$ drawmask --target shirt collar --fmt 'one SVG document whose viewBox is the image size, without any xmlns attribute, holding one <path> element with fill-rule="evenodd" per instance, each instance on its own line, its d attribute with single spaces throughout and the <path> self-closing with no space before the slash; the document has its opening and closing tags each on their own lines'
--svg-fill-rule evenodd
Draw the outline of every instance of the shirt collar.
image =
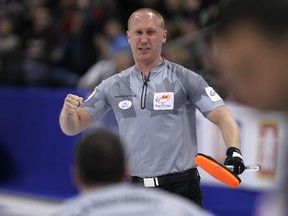
<svg viewBox="0 0 288 216">
<path fill-rule="evenodd" d="M 167 65 L 167 61 L 163 56 L 163 61 L 155 67 L 150 70 L 150 76 L 153 74 L 163 71 L 161 70 Z M 134 70 L 136 73 L 137 74 L 141 75 L 142 71 L 138 70 L 134 64 Z"/>
</svg>

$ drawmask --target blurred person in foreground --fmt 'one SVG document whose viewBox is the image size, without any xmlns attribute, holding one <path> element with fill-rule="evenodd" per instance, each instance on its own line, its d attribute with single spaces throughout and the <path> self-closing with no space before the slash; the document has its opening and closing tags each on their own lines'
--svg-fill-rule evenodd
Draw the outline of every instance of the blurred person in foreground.
<svg viewBox="0 0 288 216">
<path fill-rule="evenodd" d="M 73 167 L 74 179 L 77 186 L 81 194 L 64 203 L 53 216 L 92 216 L 113 215 L 118 216 L 139 215 L 192 216 L 206 216 L 210 215 L 194 204 L 182 198 L 160 190 L 149 190 L 145 188 L 128 184 L 124 182 L 125 176 L 125 169 L 124 154 L 122 149 L 122 145 L 119 138 L 114 134 L 105 130 L 99 130 L 90 133 L 80 140 L 76 148 L 75 163 Z"/>
<path fill-rule="evenodd" d="M 248 1 L 233 0 L 223 10 L 223 14 L 219 24 L 214 42 L 214 47 L 215 57 L 218 63 L 220 71 L 223 73 L 229 88 L 231 94 L 234 99 L 245 104 L 261 109 L 278 110 L 283 110 L 288 111 L 288 87 L 287 83 L 288 77 L 288 64 L 288 0 L 267 0 L 263 1 L 259 0 Z"/>
<path fill-rule="evenodd" d="M 233 99 L 237 101 L 259 109 L 283 111 L 288 112 L 288 87 L 287 83 L 288 79 L 288 10 L 288 1 L 284 0 L 252 0 L 232 0 L 223 10 L 223 14 L 219 21 L 214 39 L 214 50 L 215 58 L 218 63 L 219 68 L 226 80 L 226 83 L 231 83 L 228 87 Z M 279 186 L 279 191 L 275 191 L 263 199 L 258 207 L 258 212 L 254 213 L 258 216 L 275 215 L 280 216 L 284 216 L 288 215 L 287 207 L 288 191 L 286 186 L 288 179 L 288 173 L 285 166 L 286 177 L 282 180 L 283 184 Z"/>
<path fill-rule="evenodd" d="M 64 102 L 60 117 L 60 125 L 63 132 L 68 135 L 74 135 L 81 132 L 104 116 L 109 110 L 113 110 L 119 125 L 119 133 L 125 145 L 125 151 L 131 183 L 139 184 L 146 187 L 157 187 L 182 196 L 202 206 L 203 196 L 200 185 L 200 177 L 194 161 L 197 151 L 196 122 L 196 108 L 208 119 L 219 127 L 222 133 L 227 149 L 226 153 L 227 157 L 224 163 L 234 165 L 234 173 L 239 176 L 244 170 L 244 163 L 240 149 L 240 135 L 238 126 L 222 99 L 206 82 L 201 76 L 178 64 L 168 61 L 161 56 L 162 46 L 166 41 L 167 35 L 163 18 L 157 11 L 147 8 L 143 8 L 134 12 L 129 18 L 127 36 L 130 44 L 135 65 L 107 79 L 97 86 L 94 91 L 83 104 L 83 99 L 76 95 L 68 94 Z"/>
</svg>

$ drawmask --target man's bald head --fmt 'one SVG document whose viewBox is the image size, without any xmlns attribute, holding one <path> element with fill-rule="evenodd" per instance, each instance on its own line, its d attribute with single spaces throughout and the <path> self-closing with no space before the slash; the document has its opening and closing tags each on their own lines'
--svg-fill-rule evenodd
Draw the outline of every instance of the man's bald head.
<svg viewBox="0 0 288 216">
<path fill-rule="evenodd" d="M 132 19 L 139 14 L 145 14 L 153 16 L 153 15 L 156 16 L 157 20 L 158 20 L 160 25 L 163 30 L 165 29 L 165 25 L 164 20 L 161 14 L 155 10 L 150 8 L 143 8 L 139 9 L 132 13 L 128 20 L 128 25 L 127 23 L 128 29 L 129 31 L 130 27 L 130 24 Z"/>
</svg>

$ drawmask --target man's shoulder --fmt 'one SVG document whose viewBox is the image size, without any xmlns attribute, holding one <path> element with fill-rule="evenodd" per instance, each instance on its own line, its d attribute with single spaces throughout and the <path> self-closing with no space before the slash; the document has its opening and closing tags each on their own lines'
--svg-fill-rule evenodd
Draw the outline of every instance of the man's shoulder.
<svg viewBox="0 0 288 216">
<path fill-rule="evenodd" d="M 135 66 L 131 66 L 131 67 L 124 70 L 117 74 L 115 75 L 118 75 L 119 79 L 129 76 L 130 76 L 131 72 L 132 74 L 135 69 Z"/>
<path fill-rule="evenodd" d="M 116 74 L 115 74 L 104 81 L 107 82 L 117 82 L 123 80 L 125 80 L 128 76 L 129 78 L 130 74 L 134 71 L 134 66 L 131 67 L 126 69 Z"/>
<path fill-rule="evenodd" d="M 201 76 L 192 70 L 190 69 L 189 69 L 184 66 L 174 62 L 167 60 L 166 59 L 167 65 L 167 69 L 172 72 L 176 74 L 178 77 L 183 78 L 181 77 L 186 77 L 187 75 L 190 76 L 194 76 L 196 77 Z"/>
<path fill-rule="evenodd" d="M 98 87 L 101 85 L 101 86 L 105 88 L 106 87 L 108 87 L 110 89 L 113 85 L 124 81 L 129 79 L 130 74 L 133 72 L 134 67 L 131 67 L 127 69 L 122 71 L 119 73 L 113 75 L 106 79 L 102 81 Z"/>
</svg>

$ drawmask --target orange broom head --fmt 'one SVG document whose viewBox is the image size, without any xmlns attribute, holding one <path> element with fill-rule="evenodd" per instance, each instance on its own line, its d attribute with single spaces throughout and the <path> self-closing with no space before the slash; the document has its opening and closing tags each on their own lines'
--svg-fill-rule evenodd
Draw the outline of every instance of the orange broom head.
<svg viewBox="0 0 288 216">
<path fill-rule="evenodd" d="M 198 154 L 197 154 L 194 160 L 195 160 L 195 163 L 205 171 L 218 180 L 223 183 L 230 187 L 235 188 L 239 186 L 241 182 L 241 180 L 239 177 L 232 173 L 232 171 L 231 171 L 222 164 L 213 158 L 209 156 L 200 153 Z"/>
</svg>

